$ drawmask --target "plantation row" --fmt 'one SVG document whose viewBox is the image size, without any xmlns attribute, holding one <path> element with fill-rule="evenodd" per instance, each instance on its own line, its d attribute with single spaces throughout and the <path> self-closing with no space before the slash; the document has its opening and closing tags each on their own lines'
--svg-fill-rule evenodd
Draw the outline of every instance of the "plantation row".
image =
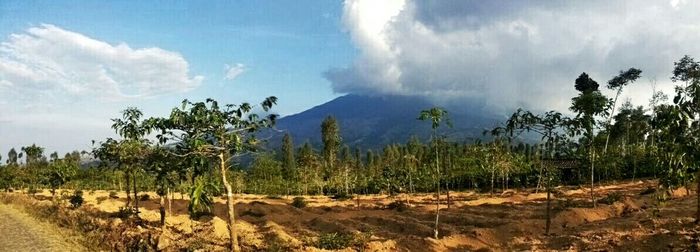
<svg viewBox="0 0 700 252">
<path fill-rule="evenodd" d="M 641 70 L 630 68 L 607 82 L 607 88 L 615 92 L 615 97 L 609 98 L 602 94 L 598 83 L 583 72 L 574 82 L 579 95 L 573 98 L 570 110 L 576 116 L 570 117 L 554 110 L 539 115 L 519 108 L 504 124 L 484 133 L 492 136 L 489 142 L 463 143 L 443 137 L 444 127 L 451 127 L 448 112 L 440 108 L 433 108 L 417 113 L 418 119 L 431 124 L 433 131 L 429 143 L 413 137 L 405 143 L 386 146 L 381 150 L 363 150 L 343 144 L 337 121 L 330 115 L 320 126 L 323 146 L 312 146 L 307 142 L 298 147 L 287 133 L 279 151 L 260 151 L 265 141 L 255 137 L 257 132 L 274 126 L 276 114 L 259 115 L 251 113 L 253 106 L 247 103 L 220 106 L 217 101 L 191 102 L 186 100 L 166 118 L 145 118 L 137 108 L 126 108 L 121 118 L 113 119 L 113 128 L 121 138 L 95 142 L 92 152 L 70 153 L 61 158 L 56 152 L 46 158 L 41 147 L 35 145 L 23 147 L 19 153 L 13 149 L 8 154 L 6 164 L 0 168 L 0 188 L 61 188 L 125 190 L 128 196 L 126 206 L 138 213 L 138 191 L 153 190 L 163 197 L 174 191 L 186 193 L 191 198 L 190 211 L 194 214 L 211 211 L 211 197 L 226 195 L 229 214 L 229 225 L 234 222 L 233 193 L 250 193 L 276 195 L 323 194 L 345 199 L 354 194 L 433 192 L 448 191 L 470 189 L 491 192 L 514 188 L 534 187 L 546 190 L 557 184 L 587 184 L 594 188 L 596 182 L 642 177 L 659 177 L 662 188 L 669 189 L 688 185 L 697 171 L 700 149 L 700 64 L 686 55 L 675 64 L 672 80 L 678 84 L 672 103 L 667 102 L 667 95 L 652 88 L 652 97 L 648 107 L 632 105 L 628 100 L 618 107 L 618 99 L 624 88 L 641 78 Z M 276 97 L 269 97 L 259 105 L 266 114 L 276 103 Z M 91 155 L 100 161 L 81 169 L 81 156 Z M 536 145 L 521 143 L 522 135 L 541 139 Z M 235 228 L 231 228 L 231 249 L 238 249 Z M 591 189 L 591 199 L 594 206 L 596 198 Z"/>
</svg>

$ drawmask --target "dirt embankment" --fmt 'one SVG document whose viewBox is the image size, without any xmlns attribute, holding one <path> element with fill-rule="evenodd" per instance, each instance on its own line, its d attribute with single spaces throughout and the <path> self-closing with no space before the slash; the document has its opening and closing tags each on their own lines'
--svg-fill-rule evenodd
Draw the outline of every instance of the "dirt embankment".
<svg viewBox="0 0 700 252">
<path fill-rule="evenodd" d="M 483 250 L 507 251 L 512 250 L 621 250 L 655 251 L 673 249 L 691 249 L 697 238 L 697 231 L 693 223 L 694 197 L 673 194 L 674 198 L 657 205 L 654 194 L 642 193 L 656 186 L 654 181 L 639 181 L 607 185 L 596 189 L 597 198 L 606 198 L 595 208 L 591 208 L 588 188 L 557 188 L 553 196 L 551 235 L 545 236 L 545 194 L 525 191 L 512 191 L 495 195 L 455 192 L 451 194 L 451 204 L 448 208 L 443 194 L 440 220 L 439 239 L 433 239 L 435 196 L 430 194 L 387 196 L 380 195 L 362 196 L 358 199 L 338 201 L 322 196 L 306 197 L 307 207 L 297 208 L 291 206 L 291 197 L 271 199 L 261 195 L 236 195 L 236 226 L 244 250 L 255 251 L 275 249 L 298 251 L 318 251 L 316 240 L 322 235 L 336 233 L 361 234 L 365 239 L 362 244 L 356 244 L 343 251 L 444 251 Z M 176 195 L 168 214 L 166 232 L 153 237 L 160 249 L 177 250 L 184 248 L 203 248 L 207 250 L 224 250 L 228 240 L 226 222 L 225 199 L 215 198 L 214 215 L 193 220 L 187 215 L 187 199 Z M 85 192 L 85 210 L 94 212 L 107 223 L 116 223 L 111 215 L 125 205 L 125 195 L 121 192 L 116 199 L 108 197 L 108 191 Z M 157 195 L 151 194 L 150 200 L 140 201 L 142 219 L 153 226 L 159 220 Z M 407 209 L 400 211 L 387 207 L 395 201 L 411 202 Z M 42 192 L 37 197 L 48 197 L 48 192 Z"/>
</svg>

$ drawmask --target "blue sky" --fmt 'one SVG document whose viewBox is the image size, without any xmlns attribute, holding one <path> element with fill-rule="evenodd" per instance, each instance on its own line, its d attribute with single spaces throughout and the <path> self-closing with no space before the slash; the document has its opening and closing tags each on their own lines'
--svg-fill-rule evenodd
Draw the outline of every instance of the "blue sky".
<svg viewBox="0 0 700 252">
<path fill-rule="evenodd" d="M 51 25 L 58 29 L 73 32 L 114 46 L 123 43 L 135 50 L 155 47 L 179 54 L 189 64 L 188 73 L 191 79 L 195 76 L 203 77 L 201 83 L 187 92 L 171 92 L 153 97 L 106 102 L 106 98 L 92 99 L 76 98 L 73 105 L 65 105 L 65 101 L 45 101 L 52 104 L 60 103 L 61 110 L 83 110 L 81 114 L 92 113 L 91 117 L 106 121 L 88 129 L 88 135 L 97 137 L 110 133 L 95 128 L 109 125 L 108 118 L 114 118 L 126 106 L 136 106 L 144 110 L 147 116 L 165 115 L 184 98 L 199 100 L 211 97 L 223 102 L 236 103 L 245 101 L 257 102 L 270 95 L 278 96 L 279 104 L 275 111 L 282 115 L 293 114 L 330 100 L 340 94 L 334 93 L 328 80 L 322 78 L 322 72 L 330 67 L 348 65 L 356 51 L 341 23 L 342 1 L 219 1 L 204 5 L 188 1 L 0 1 L 0 41 L 7 42 L 11 34 L 26 34 L 28 29 Z M 74 148 L 88 148 L 91 138 L 76 136 L 85 144 L 69 139 L 61 139 L 67 143 L 57 143 L 52 136 L 62 130 L 39 129 L 7 117 L 2 119 L 16 123 L 15 127 L 0 123 L 0 153 L 7 153 L 8 145 L 17 147 L 35 142 L 52 150 L 68 151 Z M 227 80 L 226 66 L 238 67 L 240 73 Z M 37 111 L 17 105 L 14 112 L 33 113 Z M 66 119 L 58 118 L 52 121 L 39 120 L 40 123 L 66 123 L 55 121 Z M 92 109 L 79 106 L 93 107 L 95 103 L 109 103 Z M 14 135 L 22 135 L 26 139 L 14 139 Z M 56 113 L 50 109 L 41 112 Z M 37 104 L 43 101 L 31 99 Z"/>
<path fill-rule="evenodd" d="M 654 88 L 671 94 L 674 84 L 669 79 L 674 62 L 684 55 L 700 57 L 700 1 L 678 0 L 504 1 L 462 0 L 224 1 L 52 1 L 3 0 L 0 5 L 0 156 L 10 148 L 36 144 L 46 147 L 47 152 L 91 149 L 90 141 L 114 136 L 109 122 L 128 106 L 140 107 L 147 116 L 164 116 L 183 99 L 200 100 L 210 97 L 226 103 L 257 102 L 270 95 L 280 98 L 276 112 L 283 116 L 300 112 L 344 94 L 425 96 L 438 102 L 476 101 L 493 110 L 507 113 L 518 107 L 538 111 L 554 109 L 567 113 L 571 97 L 575 95 L 572 82 L 583 71 L 602 84 L 622 70 L 635 67 L 643 71 L 641 80 L 624 90 L 620 100 L 646 106 Z"/>
<path fill-rule="evenodd" d="M 134 48 L 156 47 L 180 53 L 190 65 L 190 73 L 206 77 L 202 86 L 186 95 L 194 99 L 212 97 L 227 101 L 257 100 L 269 95 L 277 95 L 280 99 L 279 113 L 286 114 L 297 112 L 335 97 L 327 80 L 322 78 L 321 72 L 333 65 L 344 65 L 352 60 L 353 48 L 347 34 L 343 32 L 340 20 L 342 1 L 283 1 L 274 3 L 261 1 L 220 1 L 204 6 L 188 1 L 173 2 L 167 1 L 1 1 L 0 6 L 0 37 L 5 38 L 14 33 L 21 33 L 29 28 L 43 24 L 49 24 L 112 44 L 125 43 Z M 224 80 L 224 65 L 240 64 L 245 65 L 247 70 L 233 81 Z M 154 103 L 169 107 L 174 103 L 159 100 Z"/>
</svg>

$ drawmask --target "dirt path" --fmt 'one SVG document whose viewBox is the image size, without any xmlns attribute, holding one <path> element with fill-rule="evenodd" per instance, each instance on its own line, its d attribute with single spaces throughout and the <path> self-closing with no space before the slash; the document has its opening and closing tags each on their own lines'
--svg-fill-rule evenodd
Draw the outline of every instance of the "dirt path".
<svg viewBox="0 0 700 252">
<path fill-rule="evenodd" d="M 70 241 L 71 237 L 67 236 L 65 232 L 47 223 L 44 223 L 31 217 L 25 213 L 9 205 L 0 204 L 0 251 L 83 251 L 80 246 L 74 242 Z"/>
</svg>

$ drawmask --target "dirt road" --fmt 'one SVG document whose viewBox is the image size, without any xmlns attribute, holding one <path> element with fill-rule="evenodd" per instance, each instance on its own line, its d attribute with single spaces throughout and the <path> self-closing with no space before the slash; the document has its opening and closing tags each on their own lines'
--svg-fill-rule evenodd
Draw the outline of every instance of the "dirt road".
<svg viewBox="0 0 700 252">
<path fill-rule="evenodd" d="M 52 225 L 33 218 L 14 207 L 9 205 L 0 204 L 0 251 L 84 251 L 74 242 L 70 241 L 71 238 L 63 231 Z"/>
</svg>

